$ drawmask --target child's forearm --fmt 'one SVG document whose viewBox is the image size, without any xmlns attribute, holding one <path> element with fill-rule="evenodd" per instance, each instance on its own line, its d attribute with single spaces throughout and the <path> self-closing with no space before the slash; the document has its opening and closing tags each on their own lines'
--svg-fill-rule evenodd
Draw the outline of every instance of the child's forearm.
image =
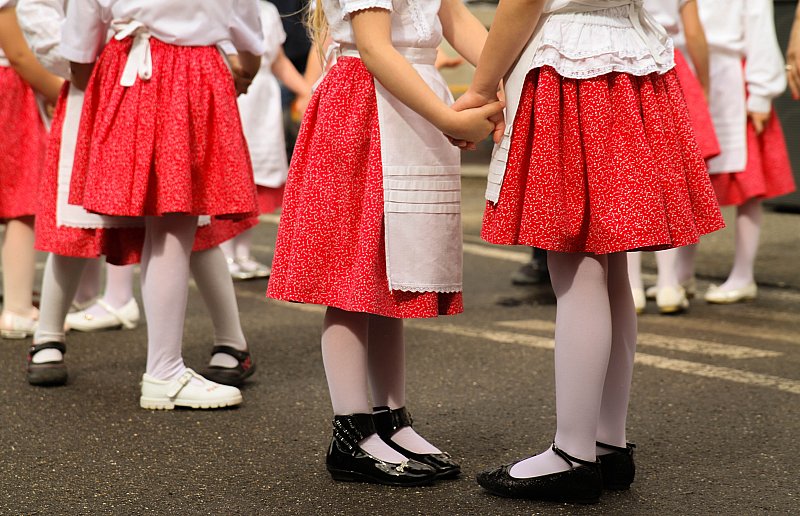
<svg viewBox="0 0 800 516">
<path fill-rule="evenodd" d="M 261 65 L 261 61 L 262 57 L 245 51 L 239 51 L 238 53 L 241 69 L 236 71 L 245 78 L 251 79 L 255 77 Z"/>
<path fill-rule="evenodd" d="M 281 49 L 278 56 L 272 65 L 272 72 L 279 80 L 297 96 L 306 96 L 311 94 L 311 86 L 297 70 Z"/>
<path fill-rule="evenodd" d="M 487 40 L 480 58 L 471 89 L 484 95 L 494 95 L 500 82 L 510 69 L 530 39 L 541 15 L 545 0 L 500 0 Z"/>
<path fill-rule="evenodd" d="M 443 0 L 439 15 L 445 38 L 457 52 L 473 65 L 477 65 L 479 59 L 488 35 L 487 30 L 473 14 L 467 9 L 462 0 Z"/>
<path fill-rule="evenodd" d="M 60 77 L 50 73 L 40 64 L 33 53 L 28 47 L 17 21 L 15 11 L 12 7 L 0 10 L 0 45 L 12 67 L 32 88 L 47 98 L 48 101 L 53 102 L 57 100 L 63 81 Z"/>
<path fill-rule="evenodd" d="M 709 52 L 704 30 L 701 23 L 696 1 L 686 3 L 680 12 L 686 40 L 688 53 L 694 67 L 696 75 L 705 92 L 708 93 L 710 83 L 709 60 Z"/>
</svg>

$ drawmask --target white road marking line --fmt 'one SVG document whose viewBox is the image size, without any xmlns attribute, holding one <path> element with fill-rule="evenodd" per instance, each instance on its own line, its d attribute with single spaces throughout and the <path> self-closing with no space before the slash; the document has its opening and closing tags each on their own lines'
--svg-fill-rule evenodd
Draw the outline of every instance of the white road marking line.
<svg viewBox="0 0 800 516">
<path fill-rule="evenodd" d="M 777 341 L 792 344 L 800 344 L 800 335 L 796 332 L 779 332 L 771 328 L 767 332 L 762 328 L 755 328 L 751 325 L 733 323 L 726 319 L 712 325 L 706 320 L 681 317 L 679 325 L 682 329 L 700 331 L 711 331 L 715 334 L 738 337 L 751 337 L 758 340 L 769 341 Z M 656 326 L 668 330 L 674 328 L 677 322 L 671 317 L 649 317 L 645 320 L 640 319 L 640 326 Z"/>
<path fill-rule="evenodd" d="M 528 263 L 531 259 L 530 253 L 508 250 L 502 247 L 468 243 L 464 241 L 463 249 L 465 253 L 473 255 L 501 260 L 511 261 L 522 264 Z"/>
<path fill-rule="evenodd" d="M 768 358 L 782 357 L 784 353 L 735 345 L 720 344 L 702 340 L 667 336 L 642 332 L 638 333 L 638 346 L 644 346 L 655 347 L 672 351 L 692 353 L 710 356 L 721 356 L 733 359 Z M 509 328 L 523 330 L 541 331 L 551 333 L 555 330 L 555 325 L 552 321 L 532 320 L 511 321 L 499 322 L 498 325 Z"/>
</svg>

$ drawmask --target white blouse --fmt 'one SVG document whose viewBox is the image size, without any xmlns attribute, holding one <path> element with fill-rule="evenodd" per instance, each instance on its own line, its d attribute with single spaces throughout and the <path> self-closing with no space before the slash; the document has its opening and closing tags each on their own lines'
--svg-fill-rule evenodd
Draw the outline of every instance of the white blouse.
<svg viewBox="0 0 800 516">
<path fill-rule="evenodd" d="M 210 46 L 229 41 L 239 50 L 261 55 L 264 51 L 264 42 L 261 34 L 258 0 L 193 0 L 189 2 L 181 0 L 70 0 L 61 40 L 61 52 L 69 61 L 87 63 L 95 61 L 103 45 L 112 22 L 141 22 L 153 37 L 169 44 L 185 46 Z"/>
<path fill-rule="evenodd" d="M 350 22 L 350 15 L 358 11 L 373 8 L 380 8 L 392 11 L 391 22 L 392 43 L 396 47 L 436 48 L 442 40 L 442 29 L 438 14 L 441 4 L 440 0 L 323 0 L 323 7 L 329 26 L 331 37 L 335 42 L 345 45 L 355 45 L 355 37 Z"/>
<path fill-rule="evenodd" d="M 37 58 L 47 70 L 68 80 L 70 76 L 69 63 L 60 53 L 61 27 L 65 17 L 67 0 L 20 0 L 17 7 L 17 14 L 19 22 L 28 43 Z"/>
<path fill-rule="evenodd" d="M 672 39 L 676 48 L 683 48 L 685 45 L 685 39 L 680 12 L 682 8 L 690 0 L 644 0 L 644 7 L 653 17 L 658 23 L 664 27 L 668 34 Z"/>
<path fill-rule="evenodd" d="M 756 112 L 770 112 L 772 100 L 784 92 L 786 85 L 783 57 L 776 36 L 772 0 L 702 0 L 698 6 L 713 61 L 715 54 L 739 56 L 739 61 L 746 60 L 744 75 L 748 91 L 747 109 Z"/>
<path fill-rule="evenodd" d="M 563 77 L 582 79 L 617 72 L 644 75 L 655 72 L 664 73 L 674 66 L 673 53 L 673 43 L 664 30 L 643 8 L 643 0 L 549 0 L 545 4 L 542 16 L 534 33 L 533 44 L 536 49 L 528 66 L 530 69 L 550 65 Z"/>
</svg>

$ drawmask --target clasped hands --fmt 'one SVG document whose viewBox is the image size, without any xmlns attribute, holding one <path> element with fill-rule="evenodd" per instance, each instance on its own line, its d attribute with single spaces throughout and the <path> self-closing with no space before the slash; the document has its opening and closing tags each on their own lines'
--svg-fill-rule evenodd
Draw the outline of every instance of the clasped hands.
<svg viewBox="0 0 800 516">
<path fill-rule="evenodd" d="M 466 150 L 475 150 L 477 142 L 482 140 L 491 133 L 494 143 L 499 143 L 505 130 L 505 121 L 503 110 L 505 103 L 498 99 L 503 96 L 501 92 L 489 94 L 479 92 L 470 88 L 450 107 L 457 113 L 454 119 L 454 127 L 444 131 L 448 139 L 453 145 Z"/>
</svg>

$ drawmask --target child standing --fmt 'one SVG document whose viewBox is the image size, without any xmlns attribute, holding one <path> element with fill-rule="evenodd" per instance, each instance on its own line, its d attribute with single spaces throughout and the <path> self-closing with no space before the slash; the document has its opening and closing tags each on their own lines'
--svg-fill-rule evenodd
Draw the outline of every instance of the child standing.
<svg viewBox="0 0 800 516">
<path fill-rule="evenodd" d="M 279 80 L 297 96 L 298 105 L 304 108 L 311 96 L 311 87 L 286 56 L 282 47 L 286 37 L 278 10 L 271 2 L 261 0 L 260 5 L 261 20 L 266 47 L 260 70 L 246 94 L 237 99 L 253 166 L 258 195 L 260 213 L 272 213 L 281 205 L 288 169 Z M 241 280 L 268 277 L 271 270 L 269 266 L 256 261 L 251 254 L 253 231 L 247 230 L 221 245 L 226 255 L 229 270 L 233 278 Z"/>
<path fill-rule="evenodd" d="M 185 4 L 177 1 L 131 0 L 72 0 L 68 5 L 60 52 L 71 61 L 73 86 L 87 90 L 79 127 L 69 201 L 97 214 L 128 217 L 145 217 L 145 233 L 142 254 L 142 292 L 148 324 L 148 361 L 139 404 L 145 408 L 170 408 L 180 405 L 196 408 L 215 408 L 241 403 L 239 389 L 210 382 L 184 365 L 181 350 L 191 252 L 200 214 L 244 220 L 256 212 L 255 191 L 249 158 L 235 101 L 235 85 L 243 92 L 257 70 L 263 47 L 256 0 L 193 1 L 191 18 L 185 17 Z M 232 63 L 233 77 L 216 45 L 231 42 L 240 54 Z M 116 34 L 98 57 L 109 29 Z"/>
<path fill-rule="evenodd" d="M 487 119 L 501 111 L 499 103 L 459 113 L 450 110 L 451 95 L 434 65 L 442 33 L 466 59 L 476 62 L 486 31 L 458 0 L 415 2 L 403 0 L 318 0 L 312 19 L 318 44 L 328 30 L 334 43 L 330 53 L 339 58 L 317 88 L 307 109 L 290 168 L 268 294 L 275 299 L 327 305 L 322 337 L 322 354 L 334 412 L 333 435 L 325 463 L 333 479 L 408 486 L 428 483 L 437 477 L 456 477 L 461 469 L 453 460 L 414 431 L 406 408 L 403 319 L 462 312 L 459 152 L 442 133 L 459 140 L 476 141 L 486 136 L 496 125 Z"/>
<path fill-rule="evenodd" d="M 502 142 L 496 148 L 490 174 L 482 238 L 494 244 L 536 246 L 547 250 L 550 275 L 557 302 L 555 338 L 555 371 L 557 428 L 552 447 L 540 454 L 478 475 L 478 483 L 490 492 L 511 497 L 592 503 L 598 501 L 602 487 L 627 490 L 634 476 L 632 446 L 627 444 L 625 427 L 638 325 L 628 282 L 625 251 L 662 249 L 695 243 L 700 235 L 724 226 L 706 171 L 696 144 L 673 62 L 672 42 L 636 0 L 501 0 L 472 85 L 456 107 L 481 105 L 494 99 L 500 81 L 506 75 L 507 125 Z"/>
<path fill-rule="evenodd" d="M 708 303 L 725 304 L 756 299 L 757 293 L 754 270 L 760 234 L 763 200 L 794 192 L 795 186 L 781 125 L 772 107 L 772 101 L 786 89 L 784 64 L 775 33 L 773 3 L 769 0 L 704 0 L 700 4 L 700 15 L 706 30 L 710 51 L 712 87 L 710 98 L 710 108 L 723 153 L 709 162 L 709 170 L 720 205 L 736 205 L 735 250 L 733 266 L 726 280 L 719 286 L 712 285 L 704 297 Z"/>
<path fill-rule="evenodd" d="M 3 309 L 0 315 L 0 337 L 21 339 L 31 335 L 35 331 L 38 312 L 31 301 L 35 274 L 34 233 L 34 215 L 36 211 L 38 180 L 45 156 L 47 133 L 41 117 L 34 90 L 43 95 L 49 103 L 55 103 L 62 80 L 46 71 L 37 61 L 29 49 L 18 24 L 15 8 L 17 0 L 0 0 L 0 96 L 0 124 L 3 128 L 2 156 L 0 156 L 0 221 L 6 225 L 2 245 Z"/>
</svg>

